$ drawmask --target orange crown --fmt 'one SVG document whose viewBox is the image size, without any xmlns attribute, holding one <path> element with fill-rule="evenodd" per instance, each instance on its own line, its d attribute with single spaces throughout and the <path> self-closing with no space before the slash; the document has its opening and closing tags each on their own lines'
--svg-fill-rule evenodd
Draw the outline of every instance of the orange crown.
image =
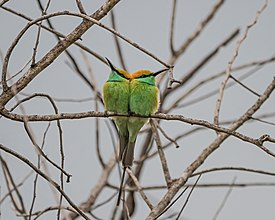
<svg viewBox="0 0 275 220">
<path fill-rule="evenodd" d="M 151 71 L 147 70 L 139 70 L 131 74 L 128 75 L 130 75 L 130 79 L 135 79 L 143 75 L 150 75 L 153 73 Z"/>
</svg>

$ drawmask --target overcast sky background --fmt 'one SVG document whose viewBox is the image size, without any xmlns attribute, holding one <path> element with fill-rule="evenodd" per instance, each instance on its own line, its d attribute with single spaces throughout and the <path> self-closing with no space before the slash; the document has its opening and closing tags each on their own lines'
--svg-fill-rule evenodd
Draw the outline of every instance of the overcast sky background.
<svg viewBox="0 0 275 220">
<path fill-rule="evenodd" d="M 170 56 L 169 47 L 169 30 L 172 2 L 165 0 L 137 1 L 129 0 L 118 3 L 114 10 L 119 32 L 136 42 L 166 62 Z M 95 118 L 61 121 L 64 135 L 65 161 L 66 170 L 73 175 L 71 183 L 65 185 L 65 191 L 78 205 L 87 198 L 91 188 L 98 180 L 101 170 L 96 154 L 95 143 Z M 189 70 L 211 50 L 237 28 L 241 28 L 241 35 L 247 24 L 251 23 L 258 9 L 263 5 L 264 1 L 256 0 L 226 1 L 226 2 L 200 36 L 188 49 L 175 65 L 174 74 L 175 78 L 179 78 Z M 90 89 L 67 65 L 68 58 L 63 53 L 22 92 L 29 94 L 41 92 L 56 98 L 73 99 L 91 98 L 93 95 Z M 275 187 L 258 187 L 234 188 L 218 219 L 226 220 L 237 219 L 274 219 Z M 240 166 L 274 172 L 275 159 L 264 153 L 254 146 L 231 137 L 214 153 L 210 156 L 200 169 L 225 166 Z M 268 7 L 261 15 L 258 22 L 242 45 L 234 66 L 252 61 L 263 60 L 275 55 L 275 1 L 269 1 Z M 170 169 L 173 178 L 179 177 L 183 171 L 215 137 L 215 132 L 206 130 L 179 141 L 180 149 L 172 147 L 165 151 Z M 179 0 L 176 13 L 175 34 L 175 46 L 177 49 L 206 15 L 216 1 L 205 0 L 201 1 Z M 183 214 L 184 218 L 190 220 L 211 219 L 229 189 L 228 188 L 196 188 Z M 0 143 L 21 153 L 36 163 L 37 155 L 21 123 L 2 118 L 0 118 Z M 255 102 L 256 97 L 238 85 L 226 90 L 220 116 L 221 120 L 231 120 L 240 116 Z M 82 38 L 82 43 L 104 57 L 108 57 L 116 66 L 120 67 L 112 34 L 94 25 Z M 224 70 L 233 54 L 239 35 L 234 41 L 220 51 L 216 57 L 208 64 L 182 89 L 176 93 L 175 97 L 181 94 L 201 79 Z M 1 32 L 0 49 L 4 55 L 18 33 L 28 22 L 0 8 L 0 24 Z M 30 60 L 38 28 L 32 27 L 25 35 L 16 48 L 9 64 L 9 71 L 12 75 L 17 72 Z M 236 176 L 236 183 L 249 182 L 274 182 L 274 177 L 248 173 L 226 171 L 203 175 L 199 183 L 231 183 Z M 122 47 L 127 67 L 130 72 L 140 69 L 149 69 L 154 71 L 164 68 L 159 63 L 126 43 L 122 42 Z M 170 113 L 206 120 L 212 122 L 216 98 L 216 95 L 197 104 L 175 110 Z M 246 85 L 261 94 L 272 80 L 275 64 L 269 64 L 244 81 Z M 140 179 L 142 186 L 165 184 L 158 156 L 154 157 L 146 167 Z M 12 0 L 5 5 L 32 18 L 39 17 L 41 13 L 35 0 Z M 35 211 L 57 203 L 47 183 L 39 178 Z M 56 125 L 52 122 L 45 145 L 45 154 L 59 163 L 58 135 Z M 254 122 L 243 126 L 239 131 L 247 135 L 257 138 L 266 133 L 275 136 L 274 126 Z M 64 34 L 68 34 L 80 23 L 82 19 L 62 16 L 52 19 L 55 29 Z M 95 105 L 93 101 L 79 103 L 63 102 L 56 102 L 60 112 L 81 112 L 95 110 Z M 17 183 L 21 181 L 30 172 L 29 168 L 12 157 L 1 152 L 8 163 Z M 104 160 L 108 161 L 113 151 L 112 142 L 105 123 L 109 119 L 100 119 L 100 127 L 103 132 L 100 139 Z M 45 99 L 35 99 L 24 106 L 28 114 L 53 114 L 52 108 Z M 109 68 L 92 56 L 87 55 L 100 89 L 108 76 Z M 37 61 L 56 44 L 56 36 L 42 29 Z M 162 121 L 161 125 L 172 138 L 194 127 L 183 123 L 172 121 Z M 75 1 L 52 1 L 48 13 L 67 10 L 78 12 Z M 33 174 L 20 189 L 28 210 L 32 198 Z M 185 101 L 187 102 L 219 87 L 222 78 L 219 78 L 196 92 Z M 10 201 L 6 200 L 1 206 L 1 220 L 16 219 Z M 110 205 L 97 209 L 94 213 L 102 219 L 109 219 L 116 202 L 114 198 Z M 72 45 L 69 49 L 73 54 L 85 74 L 90 75 L 78 47 Z M 31 123 L 37 140 L 41 145 L 43 133 L 48 123 Z M 99 8 L 105 2 L 82 0 L 85 10 L 90 14 Z M 256 115 L 274 112 L 274 93 Z M 139 202 L 134 219 L 144 219 L 149 210 L 143 202 Z M 163 195 L 164 190 L 145 191 L 152 203 L 156 204 Z M 1 196 L 5 195 L 7 191 L 2 172 L 0 172 Z M 110 183 L 118 185 L 119 179 L 116 167 L 110 178 Z M 107 189 L 100 196 L 98 202 L 105 200 L 115 191 Z M 183 198 L 167 214 L 178 211 L 184 202 Z M 53 179 L 59 180 L 59 173 L 49 165 Z M 110 13 L 100 21 L 110 27 Z M 56 214 L 52 212 L 39 219 L 55 219 Z M 238 71 L 235 76 L 239 77 L 248 71 Z M 143 136 L 139 135 L 136 147 L 142 142 Z M 274 145 L 266 144 L 270 149 L 274 151 Z M 192 178 L 187 183 L 192 183 L 196 180 Z M 167 143 L 167 139 L 162 139 L 163 143 Z M 269 121 L 274 123 L 274 116 Z M 141 196 L 136 195 L 138 202 Z M 14 100 L 8 106 L 13 106 Z M 99 111 L 104 111 L 101 105 Z M 139 155 L 138 148 L 135 155 Z"/>
</svg>

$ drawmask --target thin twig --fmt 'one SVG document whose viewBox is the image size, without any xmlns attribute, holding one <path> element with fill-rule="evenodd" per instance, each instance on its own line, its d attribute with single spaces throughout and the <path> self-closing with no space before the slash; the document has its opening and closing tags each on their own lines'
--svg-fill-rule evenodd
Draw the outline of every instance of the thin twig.
<svg viewBox="0 0 275 220">
<path fill-rule="evenodd" d="M 275 123 L 270 122 L 265 120 L 263 120 L 259 118 L 251 117 L 252 120 L 254 120 L 267 124 L 274 126 L 275 126 Z"/>
<path fill-rule="evenodd" d="M 96 78 L 92 70 L 92 67 L 89 61 L 88 62 L 88 58 L 86 55 L 83 51 L 80 51 L 83 57 L 83 59 L 87 67 L 88 72 L 90 77 L 90 81 L 93 82 L 93 87 L 94 87 L 93 91 L 95 99 L 95 110 L 98 111 L 99 111 L 99 107 L 98 103 L 99 99 L 99 95 L 97 83 Z M 96 128 L 95 132 L 96 140 L 96 148 L 98 159 L 103 169 L 105 166 L 105 164 L 101 153 L 100 146 L 100 135 L 99 130 L 100 132 L 100 127 L 99 118 L 96 118 Z"/>
<path fill-rule="evenodd" d="M 222 71 L 203 79 L 195 84 L 184 93 L 170 105 L 170 107 L 166 108 L 168 109 L 161 111 L 167 113 L 171 111 L 173 109 L 178 107 L 179 108 L 185 107 L 198 102 L 202 100 L 204 100 L 211 97 L 216 94 L 220 90 L 216 89 L 205 94 L 197 98 L 193 99 L 189 102 L 185 102 L 184 104 L 180 104 L 180 101 L 181 102 L 202 86 L 206 84 L 211 82 L 219 77 L 223 76 L 225 73 L 225 71 Z M 255 61 L 240 65 L 234 68 L 233 66 L 232 71 L 232 72 L 244 69 L 251 67 L 254 67 L 246 73 L 242 74 L 242 76 L 238 79 L 236 80 L 240 81 L 245 79 L 255 73 L 260 69 L 264 67 L 264 65 L 275 61 L 275 57 L 273 55 L 272 57 L 264 60 L 259 61 Z M 235 85 L 233 82 L 229 82 L 226 87 L 227 88 L 228 88 Z"/>
<path fill-rule="evenodd" d="M 172 89 L 173 82 L 174 83 L 181 84 L 181 81 L 175 79 L 173 73 L 173 67 L 172 67 L 168 70 L 169 80 L 168 84 L 167 89 Z"/>
<path fill-rule="evenodd" d="M 219 9 L 223 4 L 226 1 L 222 0 L 217 0 L 217 1 L 214 6 L 213 6 L 208 14 L 199 24 L 196 28 L 181 46 L 178 50 L 175 51 L 175 57 L 177 57 L 183 54 L 189 46 L 200 34 L 204 30 L 206 26 L 214 17 Z"/>
<path fill-rule="evenodd" d="M 143 191 L 138 180 L 133 173 L 128 167 L 126 170 L 128 174 L 131 178 L 136 186 L 138 190 L 138 191 L 145 202 L 150 209 L 152 210 L 154 206 L 152 204 L 149 200 L 148 198 Z"/>
<path fill-rule="evenodd" d="M 57 122 L 59 137 L 60 158 L 61 168 L 64 169 L 64 162 L 65 160 L 63 143 L 62 130 L 61 123 L 59 119 Z M 37 37 L 37 41 L 35 46 L 33 55 L 31 67 L 35 65 L 35 58 L 37 47 L 39 42 L 39 38 L 41 29 L 42 21 L 41 21 L 39 25 Z M 52 0 L 48 0 L 47 4 L 45 8 L 44 9 L 40 0 L 38 0 L 38 3 L 40 7 L 42 14 L 42 16 L 45 15 L 50 5 L 51 1 Z M 59 220 L 61 216 L 61 212 L 62 200 L 63 199 L 62 194 L 60 194 L 59 205 L 60 208 L 58 209 L 57 216 L 57 220 Z M 60 178 L 61 188 L 63 191 L 64 187 L 64 175 L 61 171 L 60 174 Z M 55 113 L 58 113 L 58 109 L 53 100 L 49 97 L 47 97 L 50 101 L 55 111 Z M 51 24 L 48 18 L 47 20 L 51 28 Z M 36 175 L 35 185 L 36 185 L 36 183 L 38 175 Z M 34 188 L 34 195 L 35 193 L 35 187 Z M 31 215 L 31 209 L 30 211 L 30 217 Z M 67 181 L 68 183 L 69 179 L 67 179 Z"/>
<path fill-rule="evenodd" d="M 73 72 L 77 73 L 80 78 L 89 86 L 94 93 L 96 93 L 97 98 L 103 105 L 103 100 L 100 93 L 94 88 L 96 87 L 92 81 L 88 79 L 88 78 L 81 69 L 73 55 L 67 50 L 65 50 L 65 52 L 69 58 L 69 60 L 72 62 L 70 63 L 67 61 L 64 62 L 70 67 L 70 68 Z"/>
<path fill-rule="evenodd" d="M 37 186 L 38 174 L 36 173 L 33 183 L 33 189 L 32 198 L 31 205 L 29 211 L 29 217 L 33 215 L 32 214 L 36 198 L 37 193 L 36 195 Z M 41 155 L 38 155 L 38 161 L 37 168 L 40 169 L 40 159 Z M 28 219 L 31 220 L 31 218 Z"/>
<path fill-rule="evenodd" d="M 63 98 L 55 97 L 51 96 L 54 101 L 57 102 L 62 102 L 77 103 L 83 103 L 93 101 L 95 101 L 96 98 L 91 97 L 83 98 L 75 98 L 77 99 L 71 98 Z M 21 94 L 19 95 L 30 96 L 30 94 L 23 93 L 19 93 Z"/>
<path fill-rule="evenodd" d="M 149 128 L 144 138 L 144 141 L 142 145 L 141 144 L 141 149 L 138 157 L 141 158 L 144 156 L 146 157 L 152 147 L 153 143 L 152 132 Z M 134 196 L 135 192 L 132 191 L 127 194 L 127 197 L 125 203 L 129 212 L 129 215 L 132 216 L 136 209 L 136 197 Z M 143 160 L 142 162 L 137 164 L 137 166 L 135 166 L 135 170 L 133 171 L 136 178 L 140 180 L 141 175 L 145 164 Z M 133 181 L 132 181 L 130 177 L 127 178 L 126 182 L 129 187 L 134 187 L 135 185 Z M 123 213 L 122 212 L 120 218 L 122 218 L 123 217 Z"/>
<path fill-rule="evenodd" d="M 114 194 L 109 197 L 104 201 L 100 202 L 100 203 L 95 205 L 91 207 L 91 211 L 95 210 L 95 209 L 99 208 L 104 205 L 110 202 L 111 200 L 112 202 L 112 200 L 117 194 L 117 192 L 114 193 Z"/>
<path fill-rule="evenodd" d="M 94 85 L 93 81 L 90 81 L 85 75 L 78 64 L 72 53 L 67 49 L 66 48 L 65 53 L 68 57 L 72 64 L 72 68 L 78 75 L 81 79 L 83 79 L 86 84 L 90 87 L 93 92 L 96 92 L 97 98 L 103 103 L 101 96 L 97 90 L 95 85 Z M 52 23 L 49 19 L 46 19 L 47 22 L 49 26 L 52 30 L 56 30 L 55 29 Z M 81 1 L 77 1 L 78 7 L 82 8 L 82 10 L 84 10 L 83 5 L 82 7 Z M 43 9 L 44 11 L 42 3 L 38 0 L 39 6 L 43 12 Z M 58 41 L 60 41 L 61 40 L 57 33 L 55 33 L 55 35 Z M 85 12 L 84 14 L 86 14 Z"/>
<path fill-rule="evenodd" d="M 29 217 L 33 215 L 32 212 L 33 210 L 36 197 L 37 182 L 38 178 L 38 174 L 36 173 L 33 185 L 33 196 L 30 209 L 29 210 Z M 46 136 L 48 132 L 50 127 L 50 123 L 48 123 L 48 126 L 47 126 L 43 135 L 42 143 L 41 146 L 41 150 L 43 150 L 45 144 Z M 40 167 L 41 159 L 41 155 L 38 155 L 38 159 L 37 166 L 38 169 L 42 169 Z"/>
<path fill-rule="evenodd" d="M 168 205 L 157 217 L 158 218 L 171 208 L 177 201 L 177 200 L 181 198 L 181 197 L 186 191 L 189 187 L 190 186 L 186 186 L 182 192 L 176 197 L 176 199 L 171 202 L 172 203 Z"/>
<path fill-rule="evenodd" d="M 122 53 L 122 49 L 118 38 L 117 35 L 113 34 L 113 35 L 115 42 L 116 50 L 118 54 L 119 60 L 122 67 L 125 71 L 127 71 L 127 67 L 126 66 L 124 57 Z M 111 14 L 111 20 L 112 28 L 115 30 L 117 30 L 116 23 L 115 15 L 114 14 L 114 10 L 112 10 L 110 14 Z"/>
<path fill-rule="evenodd" d="M 38 23 L 38 28 L 36 40 L 35 45 L 33 49 L 32 61 L 31 66 L 31 67 L 35 66 L 35 60 L 37 52 L 37 50 L 39 43 L 40 36 L 41 30 L 42 21 Z M 47 4 L 44 10 L 42 10 L 41 16 L 45 15 L 47 11 L 48 7 L 49 8 L 51 1 L 52 0 L 48 0 Z"/>
<path fill-rule="evenodd" d="M 266 186 L 273 187 L 275 186 L 275 182 L 253 182 L 249 181 L 251 182 L 242 182 L 236 183 L 232 185 L 232 183 L 229 183 L 217 182 L 197 184 L 196 187 L 203 188 L 224 188 L 233 187 L 237 188 L 254 187 L 259 187 Z M 164 185 L 151 185 L 149 186 L 143 186 L 142 189 L 144 191 L 162 190 L 166 190 L 168 186 Z M 137 187 L 127 187 L 124 189 L 130 193 L 130 192 L 134 192 L 138 191 Z M 115 185 L 109 184 L 107 186 L 113 189 L 117 189 L 116 190 L 119 188 Z M 195 185 L 193 184 L 185 184 L 184 187 L 192 187 Z"/>
<path fill-rule="evenodd" d="M 249 30 L 256 24 L 261 14 L 267 6 L 268 1 L 266 0 L 265 2 L 257 12 L 256 15 L 251 24 L 248 25 L 245 30 L 239 41 L 236 43 L 236 47 L 235 48 L 234 53 L 228 64 L 224 78 L 220 85 L 218 98 L 217 99 L 215 108 L 214 113 L 214 124 L 218 125 L 219 123 L 219 114 L 223 97 L 225 87 L 232 71 L 232 67 L 237 57 L 241 46 L 245 39 L 247 38 Z"/>
<path fill-rule="evenodd" d="M 164 90 L 162 100 L 166 100 L 167 96 L 171 94 L 177 90 L 177 89 L 182 88 L 182 84 L 183 85 L 187 82 L 193 77 L 194 77 L 197 72 L 203 67 L 219 52 L 221 48 L 227 46 L 239 33 L 239 29 L 236 29 L 235 31 L 230 34 L 230 35 L 219 44 L 211 51 L 196 65 L 189 71 L 185 74 L 183 76 L 180 80 L 180 84 L 175 85 L 172 89 L 168 89 L 168 88 Z"/>
<path fill-rule="evenodd" d="M 162 146 L 159 135 L 157 129 L 156 122 L 152 119 L 151 118 L 150 123 L 152 130 L 153 135 L 156 142 L 157 147 L 160 159 L 162 166 L 163 171 L 167 186 L 169 188 L 172 182 L 171 176 L 169 170 L 166 158 L 165 159 L 165 155 L 163 151 Z"/>
<path fill-rule="evenodd" d="M 87 14 L 82 4 L 81 0 L 76 0 L 77 5 L 80 12 L 80 13 L 85 14 Z"/>
<path fill-rule="evenodd" d="M 44 214 L 49 213 L 47 212 L 58 210 L 59 206 L 50 206 L 46 208 L 45 209 L 34 212 L 33 212 L 31 216 L 27 214 L 23 215 L 17 215 L 20 216 L 25 216 L 30 218 L 32 216 L 36 216 L 32 219 L 34 220 L 37 220 L 39 218 Z M 68 206 L 69 207 L 61 207 L 62 210 L 66 210 L 71 212 L 75 212 L 75 210 Z"/>
<path fill-rule="evenodd" d="M 173 38 L 174 40 L 174 28 L 176 12 L 176 8 L 177 0 L 173 0 L 173 5 L 171 18 L 170 23 L 170 33 L 169 37 L 170 36 L 169 40 L 170 46 L 170 50 L 173 56 L 175 55 L 174 43 Z"/>
<path fill-rule="evenodd" d="M 178 108 L 180 108 L 192 105 L 206 99 L 211 97 L 219 93 L 219 89 L 214 89 L 214 90 L 209 92 L 190 101 L 183 104 L 178 105 Z M 249 77 L 253 74 L 259 72 L 257 71 L 264 67 L 260 65 L 259 65 L 250 70 L 246 73 L 242 75 L 239 79 L 240 80 L 241 80 L 245 79 Z M 237 84 L 231 81 L 227 83 L 225 89 L 227 89 L 231 87 L 236 85 Z"/>
<path fill-rule="evenodd" d="M 180 140 L 180 139 L 188 136 L 196 132 L 205 129 L 202 127 L 197 127 L 199 128 L 195 128 L 188 130 L 188 131 L 181 134 L 177 136 L 174 140 L 176 141 Z M 137 164 L 138 162 L 138 164 L 145 160 L 146 160 L 155 156 L 158 155 L 158 151 L 157 150 L 153 152 L 149 154 L 149 153 L 145 155 L 144 155 L 139 159 L 141 160 L 136 161 Z M 171 146 L 172 142 L 170 142 L 166 144 L 162 147 L 163 150 L 170 146 Z"/>
<path fill-rule="evenodd" d="M 191 189 L 191 190 L 187 197 L 185 202 L 182 207 L 176 219 L 177 220 L 179 219 L 181 215 L 189 200 L 191 195 L 197 184 L 201 176 L 200 174 L 199 176 Z"/>
<path fill-rule="evenodd" d="M 258 97 L 261 95 L 259 94 L 258 93 L 254 91 L 250 88 L 234 77 L 232 75 L 231 73 L 229 77 L 232 79 L 247 90 Z"/>
<path fill-rule="evenodd" d="M 7 82 L 12 80 L 13 79 L 21 73 L 22 73 L 25 68 L 31 63 L 31 58 L 19 71 L 11 76 L 7 79 Z M 1 55 L 1 61 L 2 59 L 3 61 L 2 57 Z M 1 54 L 2 56 L 2 53 L 0 53 Z M 0 83 L 1 85 L 1 80 Z"/>
<path fill-rule="evenodd" d="M 24 116 L 26 114 L 22 108 L 21 106 L 21 110 L 23 111 L 23 116 L 24 127 L 29 137 L 38 153 L 55 167 L 67 176 L 67 182 L 71 182 L 70 181 L 71 174 L 68 174 L 64 169 L 61 165 L 61 167 L 59 166 L 46 155 L 41 149 L 37 143 L 33 135 L 33 133 L 31 129 L 28 124 L 29 121 L 27 117 Z M 31 100 L 32 98 L 39 97 L 44 97 L 48 99 L 53 107 L 56 114 L 58 114 L 58 110 L 57 107 L 54 102 L 49 95 L 48 95 L 41 93 L 36 93 L 17 102 L 17 104 L 11 109 L 13 110 L 17 107 L 24 102 Z M 60 120 L 57 120 L 58 130 L 59 130 L 60 144 L 60 151 L 62 152 L 63 147 L 62 140 L 62 131 L 61 127 Z M 64 161 L 64 154 L 62 157 Z"/>
<path fill-rule="evenodd" d="M 233 187 L 229 187 L 229 188 L 223 200 L 217 210 L 212 219 L 212 220 L 216 220 L 218 216 L 222 210 L 231 193 L 233 189 Z M 232 182 L 232 185 L 234 185 L 236 181 L 237 178 L 235 176 Z"/>
<path fill-rule="evenodd" d="M 8 189 L 10 198 L 13 205 L 16 211 L 21 214 L 26 214 L 25 204 L 22 196 L 14 181 L 13 177 L 8 166 L 6 162 L 1 155 L 0 158 L 2 169 L 6 183 L 6 185 Z M 23 218 L 26 220 L 27 220 L 27 218 Z"/>
<path fill-rule="evenodd" d="M 9 197 L 11 193 L 17 189 L 18 189 L 22 186 L 23 186 L 25 182 L 33 173 L 33 171 L 30 171 L 15 187 L 10 189 L 7 193 L 8 194 L 2 195 L 1 196 L 0 203 L 0 207 L 1 205 L 5 200 L 7 197 L 8 199 L 8 195 Z M 0 153 L 0 159 L 1 161 L 1 157 L 3 159 L 1 155 Z"/>
<path fill-rule="evenodd" d="M 60 185 L 53 180 L 47 175 L 45 174 L 32 163 L 26 158 L 19 154 L 13 150 L 8 148 L 1 144 L 0 145 L 0 150 L 4 151 L 9 154 L 15 157 L 26 164 L 42 177 L 47 181 L 58 191 L 63 195 L 66 200 L 78 213 L 80 215 L 86 219 L 86 220 L 90 220 L 90 218 L 80 209 L 76 206 L 67 194 L 61 189 Z"/>
<path fill-rule="evenodd" d="M 70 15 L 84 18 L 88 20 L 93 22 L 104 29 L 105 29 L 110 32 L 117 36 L 123 40 L 130 44 L 134 47 L 146 54 L 157 61 L 163 65 L 168 68 L 172 68 L 173 67 L 163 61 L 152 53 L 147 50 L 131 40 L 125 36 L 121 34 L 115 30 L 108 27 L 104 25 L 98 21 L 86 15 L 74 13 L 72 12 L 66 12 L 67 15 Z"/>
<path fill-rule="evenodd" d="M 120 204 L 121 197 L 124 190 L 123 189 L 124 182 L 125 176 L 126 171 L 127 167 L 123 167 L 123 170 L 120 184 L 118 196 L 116 206 L 118 207 Z"/>
<path fill-rule="evenodd" d="M 253 169 L 242 167 L 215 167 L 217 168 L 213 168 L 200 171 L 197 172 L 192 174 L 191 177 L 207 173 L 210 173 L 218 171 L 233 171 L 231 170 L 237 171 L 241 171 L 250 172 L 254 173 L 267 175 L 274 176 L 275 176 L 275 174 L 274 172 L 270 172 L 266 171 Z"/>
<path fill-rule="evenodd" d="M 176 148 L 180 147 L 176 140 L 169 137 L 159 124 L 158 123 L 158 127 L 156 127 L 160 130 L 164 137 L 174 144 L 176 147 Z"/>
</svg>

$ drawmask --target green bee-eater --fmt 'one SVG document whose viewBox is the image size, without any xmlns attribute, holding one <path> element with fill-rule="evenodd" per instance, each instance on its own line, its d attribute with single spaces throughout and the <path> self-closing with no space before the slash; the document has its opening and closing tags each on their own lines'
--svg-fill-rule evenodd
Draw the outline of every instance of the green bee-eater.
<svg viewBox="0 0 275 220">
<path fill-rule="evenodd" d="M 130 83 L 128 73 L 113 66 L 110 61 L 106 58 L 110 66 L 111 70 L 109 77 L 103 87 L 103 98 L 105 110 L 118 113 L 124 113 L 128 114 L 129 112 L 130 87 Z M 117 127 L 120 141 L 119 159 L 122 160 L 123 151 L 128 142 L 128 117 L 112 117 Z"/>
<path fill-rule="evenodd" d="M 131 74 L 123 70 L 114 67 L 111 62 L 107 59 L 111 69 L 111 72 L 107 81 L 103 87 L 103 98 L 106 112 L 107 111 L 130 114 L 132 113 L 140 115 L 147 116 L 157 111 L 159 104 L 159 91 L 155 84 L 155 76 L 162 72 L 168 70 L 166 69 L 154 73 L 147 70 L 140 70 Z M 147 118 L 135 117 L 125 117 L 117 116 L 113 118 L 118 129 L 120 141 L 119 158 L 121 160 L 124 167 L 128 167 L 132 166 L 134 154 L 134 146 L 139 131 L 148 120 Z"/>
<path fill-rule="evenodd" d="M 155 84 L 155 77 L 162 72 L 166 71 L 168 69 L 161 70 L 154 73 L 147 70 L 140 70 L 131 74 L 123 70 L 114 67 L 110 61 L 106 58 L 111 69 L 111 72 L 107 81 L 103 87 L 103 99 L 106 111 L 110 111 L 118 113 L 125 113 L 130 115 L 132 113 L 140 115 L 147 116 L 157 111 L 159 106 L 159 91 Z M 122 162 L 124 169 L 121 182 L 117 205 L 119 204 L 122 186 L 123 185 L 126 168 L 132 166 L 134 157 L 134 149 L 137 136 L 139 131 L 148 120 L 148 118 L 120 116 L 115 116 L 113 119 L 117 127 L 120 141 L 119 158 Z"/>
</svg>

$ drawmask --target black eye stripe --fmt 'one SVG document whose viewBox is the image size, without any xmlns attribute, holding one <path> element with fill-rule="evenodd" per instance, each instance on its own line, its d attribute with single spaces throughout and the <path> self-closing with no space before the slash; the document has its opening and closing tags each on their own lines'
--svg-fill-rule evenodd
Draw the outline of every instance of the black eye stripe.
<svg viewBox="0 0 275 220">
<path fill-rule="evenodd" d="M 148 75 L 142 74 L 144 75 L 142 75 L 136 78 L 144 78 L 152 76 L 152 74 Z"/>
</svg>

